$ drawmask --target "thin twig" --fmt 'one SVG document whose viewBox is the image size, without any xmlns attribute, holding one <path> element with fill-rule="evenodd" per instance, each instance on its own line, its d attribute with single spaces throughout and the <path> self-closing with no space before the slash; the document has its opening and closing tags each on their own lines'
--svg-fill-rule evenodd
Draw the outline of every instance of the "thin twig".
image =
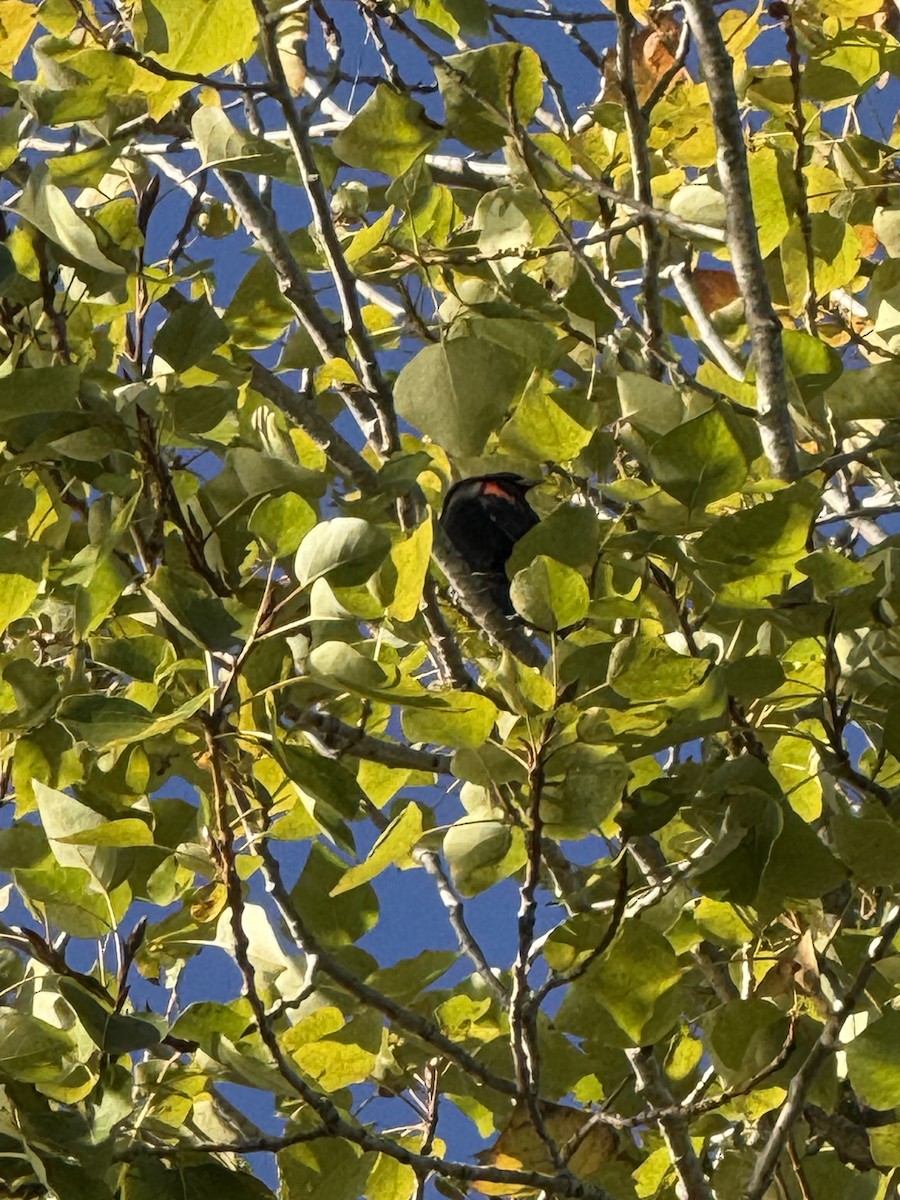
<svg viewBox="0 0 900 1200">
<path fill-rule="evenodd" d="M 678 45 L 672 62 L 669 67 L 658 80 L 653 89 L 642 105 L 642 112 L 645 117 L 649 118 L 654 108 L 665 95 L 672 83 L 684 68 L 690 48 L 690 25 L 685 21 L 681 28 Z"/>
<path fill-rule="evenodd" d="M 720 367 L 733 379 L 743 383 L 746 373 L 744 367 L 737 361 L 714 327 L 693 284 L 690 272 L 683 262 L 666 268 L 662 274 L 671 279 L 689 315 L 697 326 L 701 341 Z"/>
<path fill-rule="evenodd" d="M 207 87 L 222 92 L 228 92 L 265 94 L 272 91 L 271 86 L 264 83 L 244 83 L 231 80 L 222 80 L 206 75 L 179 71 L 165 66 L 128 43 L 122 42 L 114 42 L 106 48 L 112 53 L 132 61 L 148 72 L 170 81 L 185 82 L 200 87 Z"/>
<path fill-rule="evenodd" d="M 815 285 L 815 252 L 807 186 L 804 169 L 806 160 L 805 125 L 802 104 L 802 66 L 796 32 L 790 7 L 785 3 L 782 23 L 785 31 L 791 77 L 792 99 L 792 120 L 790 125 L 795 144 L 793 171 L 797 194 L 797 211 L 804 247 L 807 276 L 807 289 L 805 308 L 807 332 L 818 338 L 817 321 L 817 299 Z"/>
<path fill-rule="evenodd" d="M 578 1200 L 610 1200 L 603 1189 L 575 1180 L 565 1171 L 550 1176 L 541 1172 L 514 1171 L 455 1163 L 414 1152 L 400 1143 L 346 1119 L 333 1101 L 306 1081 L 283 1050 L 257 988 L 255 968 L 251 959 L 249 941 L 243 926 L 244 902 L 228 808 L 227 770 L 217 726 L 220 717 L 215 713 L 206 730 L 207 759 L 212 785 L 212 806 L 215 828 L 211 848 L 227 896 L 236 961 L 260 1037 L 282 1078 L 315 1114 L 320 1123 L 321 1137 L 343 1139 L 369 1152 L 380 1153 L 414 1169 L 419 1176 L 432 1173 L 466 1183 L 480 1181 L 525 1186 Z M 265 1138 L 250 1144 L 256 1149 L 278 1149 L 290 1143 L 274 1137 L 264 1146 Z M 484 1076 L 484 1069 L 469 1055 L 470 1063 L 462 1068 L 471 1073 L 473 1064 L 477 1066 L 476 1075 Z M 273 868 L 274 860 L 262 842 L 267 871 Z M 189 1148 L 211 1153 L 212 1142 Z M 439 1039 L 453 1048 L 453 1043 L 439 1034 Z M 288 894 L 280 887 L 282 902 Z M 341 967 L 340 973 L 348 977 L 350 973 Z M 362 988 L 379 996 L 364 984 Z M 371 996 L 363 1003 L 372 1004 Z"/>
<path fill-rule="evenodd" d="M 537 1037 L 537 1011 L 534 1006 L 528 980 L 531 952 L 534 941 L 537 910 L 537 890 L 541 879 L 543 822 L 541 812 L 544 783 L 544 752 L 553 727 L 553 719 L 543 730 L 541 741 L 535 748 L 528 781 L 525 875 L 520 889 L 517 954 L 512 970 L 513 984 L 509 1000 L 510 1041 L 519 1092 L 523 1096 L 533 1126 L 544 1145 L 555 1169 L 562 1170 L 563 1162 L 559 1149 L 546 1127 L 540 1105 L 540 1061 Z"/>
<path fill-rule="evenodd" d="M 628 0 L 615 0 L 617 27 L 616 68 L 624 103 L 625 120 L 630 146 L 634 195 L 648 208 L 652 206 L 651 167 L 648 143 L 648 122 L 639 102 L 635 85 L 632 53 L 636 31 Z M 662 257 L 662 240 L 658 224 L 649 217 L 644 219 L 640 227 L 643 264 L 643 289 L 644 327 L 647 337 L 647 362 L 651 377 L 662 378 L 663 323 L 659 280 Z"/>
<path fill-rule="evenodd" d="M 312 212 L 314 225 L 341 307 L 344 330 L 351 339 L 355 349 L 355 363 L 375 419 L 372 427 L 367 431 L 377 451 L 385 457 L 399 448 L 399 438 L 391 393 L 381 370 L 369 332 L 363 319 L 352 272 L 347 263 L 323 182 L 310 145 L 307 123 L 297 109 L 278 54 L 275 29 L 265 23 L 266 11 L 265 0 L 253 0 L 260 23 L 267 65 L 274 84 L 274 94 L 285 118 L 290 144 Z"/>
</svg>

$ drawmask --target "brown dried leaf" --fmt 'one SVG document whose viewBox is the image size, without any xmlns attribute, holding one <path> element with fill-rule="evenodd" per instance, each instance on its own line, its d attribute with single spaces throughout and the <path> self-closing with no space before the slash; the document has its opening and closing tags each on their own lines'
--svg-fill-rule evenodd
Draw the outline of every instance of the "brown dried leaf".
<svg viewBox="0 0 900 1200">
<path fill-rule="evenodd" d="M 652 92 L 658 82 L 674 63 L 681 31 L 681 23 L 670 14 L 648 14 L 646 26 L 637 29 L 632 40 L 631 53 L 635 87 L 639 102 L 643 103 Z M 615 55 L 609 55 L 605 63 L 606 99 L 621 102 L 622 95 L 615 67 Z M 683 67 L 675 76 L 672 84 L 691 77 Z"/>
<path fill-rule="evenodd" d="M 872 14 L 859 17 L 856 21 L 856 25 L 888 33 L 896 38 L 900 38 L 900 13 L 894 0 L 885 0 L 880 10 Z"/>
<path fill-rule="evenodd" d="M 600 1120 L 593 1124 L 572 1151 L 567 1144 L 576 1142 L 592 1115 L 584 1110 L 563 1105 L 543 1103 L 542 1116 L 547 1133 L 560 1151 L 569 1151 L 568 1167 L 576 1177 L 585 1178 L 613 1157 L 618 1145 L 618 1138 L 614 1130 Z M 482 1164 L 503 1169 L 555 1173 L 546 1145 L 536 1131 L 528 1111 L 523 1107 L 516 1107 L 493 1145 L 476 1156 Z M 523 1196 L 535 1194 L 537 1190 L 524 1185 L 515 1186 L 486 1182 L 474 1182 L 472 1188 L 485 1195 L 502 1196 Z"/>
<path fill-rule="evenodd" d="M 692 273 L 691 278 L 704 310 L 708 313 L 715 312 L 731 303 L 741 295 L 735 276 L 731 271 L 700 268 Z"/>
<path fill-rule="evenodd" d="M 868 257 L 874 254 L 878 248 L 879 243 L 873 226 L 869 224 L 867 225 L 856 225 L 853 227 L 860 241 L 860 251 L 861 257 Z"/>
</svg>

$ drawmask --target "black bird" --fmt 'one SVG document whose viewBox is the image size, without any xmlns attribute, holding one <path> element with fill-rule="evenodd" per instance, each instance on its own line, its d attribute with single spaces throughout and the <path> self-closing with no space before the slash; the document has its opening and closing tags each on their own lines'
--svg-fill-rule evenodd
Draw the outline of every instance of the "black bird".
<svg viewBox="0 0 900 1200">
<path fill-rule="evenodd" d="M 460 480 L 450 488 L 445 498 L 440 517 L 440 522 L 450 541 L 498 608 L 507 615 L 514 615 L 505 567 L 516 542 L 540 521 L 526 499 L 526 492 L 536 484 L 511 471 Z"/>
</svg>

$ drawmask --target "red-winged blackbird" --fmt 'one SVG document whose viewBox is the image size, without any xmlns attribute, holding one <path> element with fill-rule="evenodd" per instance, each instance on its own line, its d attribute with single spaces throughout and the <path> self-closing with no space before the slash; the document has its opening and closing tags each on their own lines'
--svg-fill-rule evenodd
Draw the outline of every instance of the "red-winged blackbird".
<svg viewBox="0 0 900 1200">
<path fill-rule="evenodd" d="M 516 542 L 538 523 L 539 519 L 526 500 L 526 492 L 536 484 L 510 471 L 457 481 L 448 491 L 442 509 L 440 521 L 449 539 L 496 606 L 508 616 L 514 613 L 509 594 L 509 581 L 504 569 Z"/>
</svg>

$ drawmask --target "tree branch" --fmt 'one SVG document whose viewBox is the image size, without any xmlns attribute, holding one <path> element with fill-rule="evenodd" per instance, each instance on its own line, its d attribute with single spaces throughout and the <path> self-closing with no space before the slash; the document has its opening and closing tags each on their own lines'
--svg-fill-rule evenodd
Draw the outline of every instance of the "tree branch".
<svg viewBox="0 0 900 1200">
<path fill-rule="evenodd" d="M 795 439 L 791 420 L 780 325 L 774 311 L 758 240 L 743 133 L 733 81 L 733 65 L 723 41 L 712 0 L 685 0 L 684 7 L 698 51 L 701 68 L 708 87 L 718 150 L 718 170 L 725 199 L 728 240 L 734 271 L 743 300 L 756 365 L 760 430 L 763 447 L 775 477 L 793 481 L 799 474 Z"/>
<path fill-rule="evenodd" d="M 439 523 L 435 522 L 434 528 L 433 559 L 447 578 L 462 608 L 481 628 L 491 639 L 526 665 L 538 669 L 545 665 L 545 658 L 538 645 L 526 636 L 521 629 L 496 608 L 489 595 L 472 575 L 461 557 L 450 544 Z"/>
<path fill-rule="evenodd" d="M 878 933 L 869 945 L 866 960 L 849 988 L 823 1027 L 822 1032 L 790 1084 L 787 1095 L 768 1138 L 759 1153 L 743 1200 L 762 1200 L 772 1181 L 780 1156 L 796 1120 L 801 1116 L 806 1094 L 816 1075 L 837 1046 L 843 1026 L 861 998 L 875 967 L 890 950 L 900 928 L 900 905 L 894 905 Z"/>
<path fill-rule="evenodd" d="M 676 1192 L 680 1200 L 716 1200 L 692 1144 L 688 1119 L 674 1104 L 651 1048 L 625 1050 L 639 1089 L 658 1110 L 657 1123 L 671 1157 L 679 1182 Z"/>
<path fill-rule="evenodd" d="M 253 0 L 259 21 L 265 56 L 274 85 L 274 94 L 285 118 L 290 143 L 313 215 L 314 226 L 341 305 L 344 329 L 352 340 L 356 351 L 356 363 L 364 389 L 375 416 L 374 427 L 369 431 L 379 455 L 386 456 L 399 449 L 399 437 L 391 393 L 384 378 L 368 331 L 365 325 L 357 295 L 355 278 L 347 263 L 335 226 L 327 195 L 312 152 L 306 122 L 299 112 L 286 79 L 278 51 L 275 26 L 266 21 L 267 12 L 264 0 Z"/>
<path fill-rule="evenodd" d="M 260 244 L 275 269 L 281 290 L 301 325 L 310 337 L 325 363 L 335 360 L 350 362 L 341 331 L 324 313 L 305 274 L 294 257 L 271 211 L 264 205 L 243 176 L 235 172 L 219 169 L 217 173 L 245 228 Z M 344 383 L 336 385 L 365 436 L 377 441 L 378 417 L 371 399 L 362 386 Z"/>
<path fill-rule="evenodd" d="M 391 768 L 416 770 L 440 774 L 451 774 L 451 756 L 427 750 L 419 750 L 401 743 L 390 742 L 377 738 L 343 722 L 333 715 L 309 709 L 299 712 L 290 711 L 285 714 L 294 722 L 293 727 L 311 733 L 327 747 L 338 754 L 380 763 Z"/>
<path fill-rule="evenodd" d="M 308 396 L 290 387 L 271 371 L 256 360 L 251 359 L 251 386 L 278 408 L 306 433 L 325 454 L 339 473 L 363 492 L 373 492 L 377 485 L 377 472 L 332 425 L 320 412 Z"/>
</svg>

